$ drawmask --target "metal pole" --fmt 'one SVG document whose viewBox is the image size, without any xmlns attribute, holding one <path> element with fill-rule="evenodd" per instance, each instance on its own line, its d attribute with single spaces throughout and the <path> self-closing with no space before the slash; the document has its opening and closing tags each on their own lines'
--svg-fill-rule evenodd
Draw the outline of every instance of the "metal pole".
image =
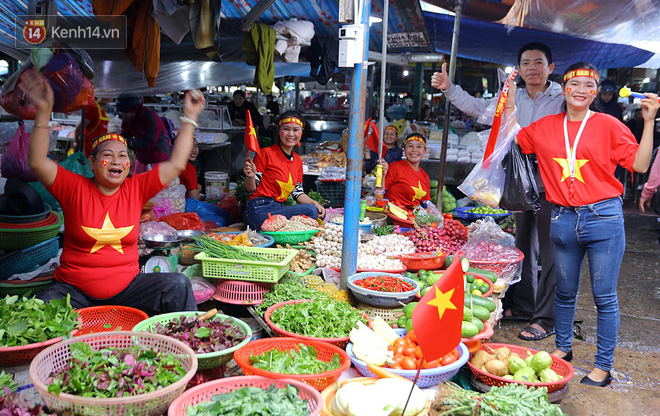
<svg viewBox="0 0 660 416">
<path fill-rule="evenodd" d="M 439 173 L 438 178 L 439 187 L 438 192 L 437 207 L 441 212 L 442 206 L 442 187 L 444 186 L 445 166 L 450 119 L 451 103 L 445 98 L 445 111 L 443 125 L 443 137 L 441 149 Z M 449 81 L 453 83 L 455 73 L 458 42 L 461 15 L 463 0 L 458 0 L 455 9 L 455 19 L 453 31 L 449 74 Z"/>
<path fill-rule="evenodd" d="M 355 274 L 357 267 L 358 230 L 361 195 L 362 169 L 362 159 L 364 143 L 363 130 L 366 96 L 366 81 L 368 62 L 369 36 L 369 20 L 371 5 L 371 0 L 362 0 L 361 21 L 365 28 L 362 41 L 364 46 L 362 62 L 354 66 L 351 84 L 348 139 L 344 221 L 342 253 L 342 260 L 340 280 L 340 289 L 347 289 L 347 276 Z"/>
<path fill-rule="evenodd" d="M 378 148 L 379 160 L 382 156 L 382 152 L 385 117 L 386 82 L 387 68 L 387 43 L 388 27 L 389 5 L 389 0 L 384 0 L 383 18 L 382 41 L 382 50 L 381 75 L 380 92 L 379 115 L 379 143 Z"/>
</svg>

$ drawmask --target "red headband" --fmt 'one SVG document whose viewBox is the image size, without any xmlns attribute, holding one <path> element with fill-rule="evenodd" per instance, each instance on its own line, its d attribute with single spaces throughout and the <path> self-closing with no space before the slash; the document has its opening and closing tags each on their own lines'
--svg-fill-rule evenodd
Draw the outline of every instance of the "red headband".
<svg viewBox="0 0 660 416">
<path fill-rule="evenodd" d="M 407 138 L 404 143 L 404 148 L 406 144 L 412 141 L 419 141 L 426 145 L 426 141 L 425 140 L 421 135 L 415 134 L 416 135 L 412 135 Z"/>
<path fill-rule="evenodd" d="M 126 146 L 127 146 L 127 142 L 125 140 L 121 135 L 114 133 L 110 133 L 103 135 L 95 139 L 92 144 L 92 151 L 102 143 L 109 140 L 113 140 L 118 141 L 122 143 Z"/>
<path fill-rule="evenodd" d="M 576 69 L 568 72 L 564 75 L 563 79 L 564 83 L 570 79 L 576 77 L 590 77 L 595 79 L 597 84 L 599 81 L 600 75 L 596 71 L 589 69 L 583 68 L 579 68 L 581 69 Z"/>
<path fill-rule="evenodd" d="M 385 127 L 385 130 L 390 129 L 394 130 L 398 135 L 398 130 L 395 126 L 389 125 Z"/>
<path fill-rule="evenodd" d="M 299 126 L 304 128 L 304 126 L 303 121 L 296 117 L 288 117 L 279 121 L 279 126 L 282 126 L 283 124 L 292 123 L 298 124 Z"/>
</svg>

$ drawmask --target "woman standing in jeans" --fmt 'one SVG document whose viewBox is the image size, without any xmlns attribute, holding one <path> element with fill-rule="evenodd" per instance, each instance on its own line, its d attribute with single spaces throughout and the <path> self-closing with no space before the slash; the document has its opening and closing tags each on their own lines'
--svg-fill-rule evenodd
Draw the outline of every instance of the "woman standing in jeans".
<svg viewBox="0 0 660 416">
<path fill-rule="evenodd" d="M 304 121 L 300 114 L 294 111 L 289 111 L 282 114 L 279 118 L 279 139 L 278 143 L 261 150 L 261 154 L 256 156 L 254 161 L 247 157 L 244 164 L 244 172 L 247 177 L 244 184 L 246 190 L 250 195 L 245 214 L 246 223 L 254 230 L 260 230 L 263 223 L 270 215 L 281 214 L 288 218 L 298 215 L 306 215 L 311 218 L 324 217 L 325 209 L 317 202 L 304 193 L 302 185 L 303 175 L 303 166 L 301 158 L 293 151 L 294 147 L 300 143 L 304 128 Z M 298 204 L 289 206 L 282 206 L 290 194 Z"/>
<path fill-rule="evenodd" d="M 556 349 L 553 354 L 568 361 L 572 360 L 572 342 L 576 303 L 584 257 L 588 255 L 592 292 L 597 309 L 597 350 L 594 370 L 580 381 L 585 384 L 604 387 L 612 381 L 611 373 L 620 322 L 617 292 L 617 283 L 620 266 L 625 248 L 625 235 L 622 210 L 622 185 L 613 174 L 618 164 L 627 169 L 643 173 L 648 169 L 652 152 L 654 118 L 659 106 L 657 95 L 647 93 L 642 102 L 644 121 L 644 131 L 639 145 L 628 128 L 614 117 L 603 113 L 594 113 L 589 108 L 598 93 L 599 74 L 594 66 L 585 62 L 572 65 L 566 70 L 562 87 L 566 102 L 566 112 L 545 117 L 518 132 L 516 140 L 523 152 L 536 154 L 547 197 L 555 206 L 552 212 L 550 233 L 555 257 L 555 277 L 556 281 L 555 308 Z M 513 90 L 506 104 L 507 113 L 513 113 L 515 94 Z"/>
</svg>

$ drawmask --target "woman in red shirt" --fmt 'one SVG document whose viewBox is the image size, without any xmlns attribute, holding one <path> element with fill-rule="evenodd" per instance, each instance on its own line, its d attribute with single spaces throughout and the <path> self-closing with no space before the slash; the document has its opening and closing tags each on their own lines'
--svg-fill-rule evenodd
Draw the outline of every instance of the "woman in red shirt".
<svg viewBox="0 0 660 416">
<path fill-rule="evenodd" d="M 597 309 L 597 352 L 595 356 L 595 368 L 580 381 L 585 384 L 604 387 L 612 381 L 611 371 L 620 323 L 617 284 L 619 270 L 625 247 L 625 234 L 622 210 L 622 185 L 614 175 L 617 164 L 627 169 L 645 173 L 648 168 L 652 152 L 653 124 L 659 105 L 657 95 L 647 93 L 642 102 L 644 121 L 644 131 L 639 145 L 628 128 L 616 118 L 604 113 L 592 112 L 590 107 L 598 93 L 599 74 L 594 66 L 587 63 L 580 63 L 569 66 L 564 75 L 563 92 L 566 102 L 566 112 L 545 117 L 519 131 L 516 140 L 523 152 L 536 154 L 548 201 L 555 204 L 551 217 L 550 237 L 552 242 L 555 260 L 555 314 L 556 350 L 552 353 L 567 360 L 572 359 L 573 324 L 584 256 L 588 255 L 592 293 Z M 508 114 L 513 112 L 515 95 L 515 90 L 510 92 L 506 106 Z"/>
<path fill-rule="evenodd" d="M 246 208 L 245 217 L 246 222 L 252 229 L 259 230 L 269 214 L 274 215 L 279 214 L 289 218 L 298 215 L 306 215 L 311 218 L 324 217 L 325 209 L 318 203 L 305 194 L 302 186 L 303 176 L 302 160 L 293 150 L 300 142 L 304 128 L 304 121 L 301 115 L 294 111 L 289 111 L 282 114 L 279 118 L 279 142 L 272 146 L 262 149 L 253 161 L 247 156 L 244 166 L 244 172 L 247 177 L 244 183 L 246 191 L 251 194 Z M 289 206 L 283 206 L 283 202 L 287 199 L 291 194 L 298 204 Z"/>
<path fill-rule="evenodd" d="M 388 165 L 387 161 L 382 160 L 385 187 L 386 191 L 385 195 L 392 203 L 409 208 L 421 205 L 425 205 L 425 201 L 430 200 L 430 181 L 428 175 L 419 165 L 426 151 L 426 139 L 420 133 L 413 133 L 408 135 L 404 142 L 404 150 L 405 160 L 393 162 Z"/>
</svg>

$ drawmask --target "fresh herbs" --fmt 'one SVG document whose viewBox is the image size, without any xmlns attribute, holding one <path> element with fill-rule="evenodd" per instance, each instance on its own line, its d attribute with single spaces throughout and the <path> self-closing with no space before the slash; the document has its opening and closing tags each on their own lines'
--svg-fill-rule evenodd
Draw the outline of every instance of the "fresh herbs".
<svg viewBox="0 0 660 416">
<path fill-rule="evenodd" d="M 328 363 L 319 359 L 317 351 L 313 346 L 308 346 L 303 344 L 299 344 L 299 350 L 294 349 L 283 351 L 277 349 L 273 349 L 260 355 L 250 355 L 250 362 L 255 368 L 282 374 L 317 374 L 327 372 L 339 368 L 340 364 L 340 357 L 336 352 Z"/>
<path fill-rule="evenodd" d="M 299 335 L 324 338 L 330 338 L 347 337 L 351 329 L 355 327 L 358 321 L 367 322 L 362 316 L 362 312 L 352 308 L 349 304 L 329 298 L 330 299 L 321 299 L 311 302 L 303 302 L 284 305 L 274 310 L 270 318 L 275 325 L 282 329 Z"/>
<path fill-rule="evenodd" d="M 319 192 L 312 190 L 310 190 L 307 194 L 311 199 L 317 202 L 322 205 L 327 204 L 328 202 Z"/>
<path fill-rule="evenodd" d="M 6 374 L 4 370 L 0 371 L 0 395 L 4 394 L 4 389 L 5 387 L 9 389 L 11 393 L 12 392 L 17 390 L 18 386 L 14 381 L 12 375 L 7 373 Z M 1 411 L 0 414 L 2 414 Z"/>
<path fill-rule="evenodd" d="M 54 299 L 47 303 L 39 299 L 14 296 L 7 296 L 0 300 L 0 347 L 10 347 L 42 342 L 55 338 L 69 335 L 79 324 L 77 319 L 78 315 L 71 306 L 69 294 L 65 299 Z"/>
<path fill-rule="evenodd" d="M 59 416 L 55 413 L 45 413 L 43 405 L 31 406 L 24 398 L 20 397 L 18 393 L 13 393 L 7 386 L 0 388 L 0 415 L 5 416 Z"/>
<path fill-rule="evenodd" d="M 285 415 L 290 416 L 306 416 L 310 413 L 308 401 L 300 398 L 296 387 L 289 385 L 282 389 L 272 385 L 267 389 L 256 387 L 245 387 L 222 394 L 214 395 L 210 401 L 198 404 L 194 406 L 189 406 L 186 412 L 186 416 L 213 416 L 217 415 L 234 416 L 248 416 L 252 415 L 271 416 Z"/>
<path fill-rule="evenodd" d="M 149 331 L 159 334 L 168 336 L 179 340 L 190 346 L 197 354 L 207 353 L 221 351 L 232 347 L 245 340 L 247 334 L 243 331 L 239 325 L 235 323 L 233 318 L 228 318 L 224 320 L 218 319 L 206 321 L 198 321 L 197 317 L 187 317 L 183 315 L 178 319 L 174 319 L 166 324 L 158 323 Z M 171 332 L 176 328 L 184 326 L 185 330 L 180 332 Z M 190 329 L 183 325 L 190 323 L 195 323 Z"/>
<path fill-rule="evenodd" d="M 279 283 L 272 286 L 264 295 L 263 302 L 254 309 L 262 316 L 269 307 L 275 304 L 290 300 L 311 299 L 329 299 L 330 295 L 312 288 L 308 288 L 301 282 L 295 278 L 287 280 L 282 279 Z"/>
<path fill-rule="evenodd" d="M 94 351 L 89 344 L 82 342 L 70 344 L 71 359 L 58 373 L 51 373 L 48 391 L 55 394 L 66 393 L 86 397 L 107 398 L 129 396 L 153 392 L 160 388 L 173 384 L 184 376 L 186 372 L 175 355 L 143 349 L 139 346 L 132 346 L 125 349 L 107 348 Z"/>
<path fill-rule="evenodd" d="M 218 241 L 211 237 L 205 236 L 195 237 L 195 244 L 190 246 L 192 250 L 204 252 L 207 256 L 217 258 L 253 261 L 270 262 L 270 259 L 264 257 L 235 247 Z"/>
<path fill-rule="evenodd" d="M 385 226 L 373 227 L 373 231 L 375 235 L 379 236 L 383 236 L 392 234 L 394 231 L 394 226 L 392 225 L 383 225 Z"/>
</svg>

